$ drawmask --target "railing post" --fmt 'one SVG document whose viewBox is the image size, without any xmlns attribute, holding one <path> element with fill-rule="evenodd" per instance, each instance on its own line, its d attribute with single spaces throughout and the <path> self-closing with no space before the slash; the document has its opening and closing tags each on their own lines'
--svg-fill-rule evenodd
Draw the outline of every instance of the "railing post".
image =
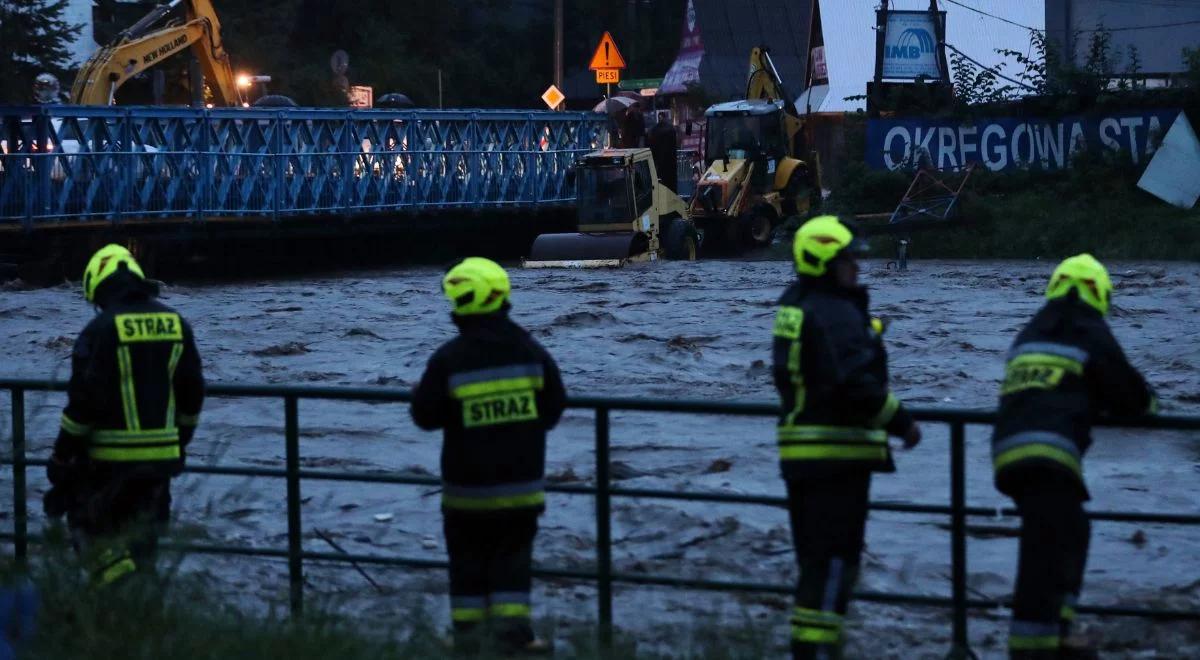
<svg viewBox="0 0 1200 660">
<path fill-rule="evenodd" d="M 950 440 L 951 448 L 951 478 L 952 576 L 953 629 L 952 646 L 949 657 L 956 660 L 976 657 L 968 644 L 968 630 L 966 589 L 967 585 L 965 477 L 965 425 L 961 422 L 952 422 Z"/>
<path fill-rule="evenodd" d="M 597 408 L 595 433 L 596 489 L 595 497 L 597 533 L 597 572 L 599 639 L 602 655 L 606 655 L 612 644 L 612 566 L 610 469 L 609 450 L 609 410 L 605 408 Z"/>
<path fill-rule="evenodd" d="M 14 550 L 15 558 L 19 565 L 23 565 L 27 557 L 27 523 L 28 515 L 26 501 L 26 466 L 24 389 L 15 386 L 12 390 L 12 451 L 14 526 Z"/>
<path fill-rule="evenodd" d="M 293 394 L 285 395 L 286 474 L 287 492 L 288 565 L 290 588 L 290 601 L 292 616 L 300 616 L 303 608 L 303 580 L 301 504 L 299 468 L 299 441 L 297 396 Z"/>
</svg>

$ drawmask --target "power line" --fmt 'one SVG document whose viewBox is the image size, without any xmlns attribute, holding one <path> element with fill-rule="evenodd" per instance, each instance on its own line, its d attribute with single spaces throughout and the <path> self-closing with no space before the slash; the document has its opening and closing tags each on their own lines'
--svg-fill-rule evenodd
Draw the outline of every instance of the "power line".
<svg viewBox="0 0 1200 660">
<path fill-rule="evenodd" d="M 1010 20 L 1001 16 L 996 16 L 996 14 L 986 12 L 970 5 L 965 5 L 957 0 L 946 0 L 949 4 L 961 6 L 965 10 L 970 10 L 977 13 L 981 13 L 988 18 L 994 18 L 1010 25 L 1015 25 L 1023 29 L 1033 32 L 1045 32 L 1036 28 L 1031 28 L 1027 25 L 1022 25 L 1014 20 Z"/>
<path fill-rule="evenodd" d="M 1115 32 L 1144 30 L 1184 26 L 1196 24 L 1200 24 L 1200 20 L 1194 20 L 1180 22 L 1152 25 L 1121 27 L 1114 28 L 1102 27 L 1092 29 L 1080 30 L 1078 32 L 1086 33 L 1097 32 Z"/>
<path fill-rule="evenodd" d="M 1160 24 L 1109 28 L 1109 27 L 1075 30 L 1080 33 L 1133 31 L 1177 27 L 1200 24 L 1200 20 L 1191 20 L 1179 22 Z M 943 0 L 946 2 L 1011 25 L 1035 32 L 1045 32 L 1045 30 L 1031 27 L 979 9 L 955 0 Z"/>
</svg>

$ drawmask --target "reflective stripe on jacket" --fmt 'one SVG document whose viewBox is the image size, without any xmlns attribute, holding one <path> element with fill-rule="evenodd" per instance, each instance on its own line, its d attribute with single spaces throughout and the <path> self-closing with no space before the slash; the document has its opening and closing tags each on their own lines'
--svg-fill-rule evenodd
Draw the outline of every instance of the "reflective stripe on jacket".
<svg viewBox="0 0 1200 660">
<path fill-rule="evenodd" d="M 873 324 L 867 313 L 868 298 L 864 290 L 843 290 L 825 279 L 801 278 L 783 294 L 776 313 L 773 346 L 774 379 L 784 407 L 776 429 L 783 474 L 787 478 L 834 474 L 848 470 L 893 470 L 887 435 L 904 433 L 913 421 L 898 399 L 888 389 L 887 359 L 878 324 Z"/>
<path fill-rule="evenodd" d="M 484 512 L 545 508 L 544 467 L 546 432 L 558 422 L 565 404 L 565 394 L 557 366 L 547 352 L 504 313 L 490 315 L 455 319 L 461 334 L 441 347 L 431 359 L 415 391 L 411 410 L 415 423 L 425 430 L 444 429 L 441 465 L 443 484 L 442 505 L 445 510 Z"/>
<path fill-rule="evenodd" d="M 116 465 L 158 465 L 167 473 L 177 470 L 183 447 L 198 422 L 204 395 L 204 383 L 192 329 L 178 313 L 139 291 L 117 299 L 92 320 L 75 342 L 67 406 L 62 415 L 55 453 L 62 458 L 84 454 L 93 462 Z"/>
<path fill-rule="evenodd" d="M 1151 411 L 1154 396 L 1141 375 L 1130 365 L 1100 313 L 1073 299 L 1059 299 L 1047 303 L 1018 335 L 1008 355 L 1001 391 L 998 419 L 991 442 L 996 488 L 1012 496 L 1024 486 L 1065 479 L 1086 494 L 1082 460 L 1091 442 L 1090 432 L 1093 419 L 1100 414 L 1135 415 Z"/>
</svg>

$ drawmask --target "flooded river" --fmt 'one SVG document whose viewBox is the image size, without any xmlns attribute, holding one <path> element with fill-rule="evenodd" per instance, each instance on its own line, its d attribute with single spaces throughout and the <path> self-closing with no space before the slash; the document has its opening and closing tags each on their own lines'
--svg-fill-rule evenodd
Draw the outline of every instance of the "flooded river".
<svg viewBox="0 0 1200 660">
<path fill-rule="evenodd" d="M 769 354 L 774 303 L 790 277 L 789 264 L 770 260 L 644 264 L 615 271 L 512 271 L 514 316 L 557 357 L 570 392 L 651 398 L 774 401 Z M 435 268 L 408 268 L 249 283 L 179 284 L 167 287 L 163 299 L 192 319 L 210 382 L 414 386 L 431 352 L 454 333 Z M 1038 305 L 1052 262 L 914 262 L 906 273 L 872 260 L 863 269 L 876 313 L 892 321 L 887 334 L 895 391 L 913 407 L 987 408 L 994 405 L 1006 348 Z M 787 584 L 795 577 L 785 512 L 773 508 L 622 499 L 613 502 L 616 570 Z M 614 413 L 612 460 L 621 486 L 783 495 L 770 419 Z M 1111 325 L 1129 355 L 1157 389 L 1165 412 L 1200 414 L 1200 264 L 1112 263 L 1116 288 Z M 349 552 L 443 558 L 438 499 L 432 488 L 306 482 L 303 488 L 306 549 L 331 552 L 324 535 Z M 1154 525 L 1096 523 L 1083 600 L 1090 603 L 1200 608 L 1200 529 Z M 1195 434 L 1100 430 L 1086 465 L 1095 510 L 1200 512 L 1200 441 Z M 436 474 L 440 437 L 415 429 L 404 405 L 300 401 L 302 465 L 313 468 Z M 786 640 L 787 599 L 620 585 L 615 619 L 648 651 L 687 647 L 680 633 L 710 622 L 760 626 L 778 642 Z M 0 290 L 0 375 L 66 378 L 73 338 L 92 314 L 73 285 L 30 291 L 11 286 Z M 215 542 L 284 547 L 286 526 L 283 481 L 188 475 L 176 485 L 178 528 Z M 945 517 L 877 512 L 871 517 L 861 589 L 949 595 L 949 541 Z M 443 573 L 364 567 L 381 586 L 378 591 L 352 569 L 312 566 L 308 575 L 309 593 L 362 616 L 397 621 L 416 603 L 440 624 L 446 620 Z M 207 406 L 188 463 L 278 467 L 283 465 L 282 406 L 275 400 L 213 399 Z M 940 657 L 949 645 L 949 615 L 937 609 L 856 604 L 851 657 Z M 874 479 L 875 500 L 945 504 L 949 490 L 947 429 L 931 424 L 921 447 L 897 454 L 898 473 Z M 588 568 L 595 553 L 593 503 L 589 497 L 552 494 L 535 558 L 543 566 Z M 1009 594 L 1016 558 L 1015 519 L 973 519 L 968 564 L 972 597 L 991 598 Z M 188 559 L 223 588 L 256 602 L 283 602 L 287 586 L 284 564 L 271 559 Z M 1153 625 L 1130 619 L 1104 619 L 1112 657 L 1146 657 L 1131 649 L 1159 648 L 1168 657 L 1200 656 L 1200 635 L 1194 626 Z M 592 413 L 573 409 L 549 438 L 548 473 L 556 482 L 588 484 L 594 474 Z M 594 588 L 574 582 L 541 581 L 536 613 L 559 621 L 554 634 L 564 641 L 579 621 L 594 617 Z M 967 429 L 968 504 L 989 507 L 1007 504 L 991 485 L 987 427 Z M 47 453 L 56 431 L 62 396 L 30 393 L 28 438 L 34 453 Z M 1007 612 L 989 609 L 972 617 L 971 644 L 986 657 L 1002 657 Z M 0 401 L 4 439 L 8 439 L 8 399 Z M 39 469 L 30 485 L 45 489 Z"/>
</svg>

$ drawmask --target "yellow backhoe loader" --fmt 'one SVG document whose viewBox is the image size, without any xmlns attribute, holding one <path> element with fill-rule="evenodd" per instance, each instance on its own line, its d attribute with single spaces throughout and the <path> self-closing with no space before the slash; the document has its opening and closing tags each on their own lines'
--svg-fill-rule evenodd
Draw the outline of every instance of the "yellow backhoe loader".
<svg viewBox="0 0 1200 660">
<path fill-rule="evenodd" d="M 537 237 L 523 266 L 529 268 L 575 267 L 619 267 L 630 262 L 656 260 L 661 257 L 684 260 L 696 260 L 699 246 L 699 236 L 687 215 L 687 207 L 684 201 L 658 180 L 650 148 L 606 149 L 589 153 L 577 162 L 573 171 L 577 192 L 578 233 L 546 234 Z"/>
<path fill-rule="evenodd" d="M 219 21 L 210 0 L 173 0 L 167 4 L 157 7 L 132 26 L 118 34 L 112 42 L 95 53 L 81 68 L 71 89 L 70 103 L 84 105 L 110 105 L 114 103 L 117 89 L 128 80 L 178 54 L 191 50 L 198 60 L 204 77 L 211 89 L 214 105 L 241 106 L 244 100 L 222 42 Z M 182 7 L 184 17 L 173 19 Z"/>
<path fill-rule="evenodd" d="M 805 160 L 801 156 L 798 141 L 803 123 L 783 85 L 766 47 L 752 49 L 746 99 L 713 105 L 706 111 L 705 164 L 707 169 L 700 179 L 691 201 L 690 213 L 707 246 L 735 251 L 770 244 L 774 227 L 788 216 L 806 216 L 820 200 L 820 175 L 815 153 Z"/>
</svg>

